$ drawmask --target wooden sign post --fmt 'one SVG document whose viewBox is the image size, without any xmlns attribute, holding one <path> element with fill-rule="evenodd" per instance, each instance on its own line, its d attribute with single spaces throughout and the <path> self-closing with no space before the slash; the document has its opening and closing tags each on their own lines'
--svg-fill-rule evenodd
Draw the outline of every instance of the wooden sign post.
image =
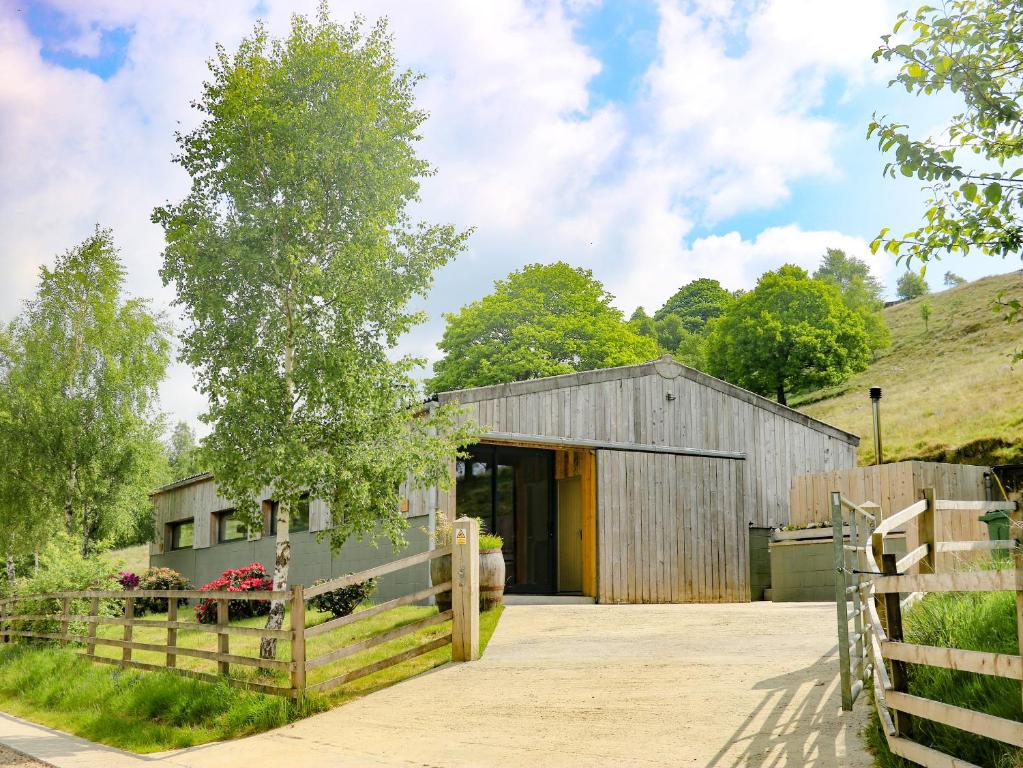
<svg viewBox="0 0 1023 768">
<path fill-rule="evenodd" d="M 455 520 L 453 527 L 452 554 L 452 658 L 456 661 L 472 661 L 479 658 L 479 524 L 475 519 L 463 517 Z"/>
</svg>

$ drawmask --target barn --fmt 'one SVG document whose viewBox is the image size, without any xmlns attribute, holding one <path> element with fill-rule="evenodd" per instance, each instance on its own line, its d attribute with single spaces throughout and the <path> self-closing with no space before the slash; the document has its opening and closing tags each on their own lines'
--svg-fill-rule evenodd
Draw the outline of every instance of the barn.
<svg viewBox="0 0 1023 768">
<path fill-rule="evenodd" d="M 481 518 L 488 529 L 503 536 L 508 593 L 584 595 L 603 603 L 684 602 L 741 602 L 751 600 L 750 531 L 783 525 L 789 521 L 789 490 L 793 476 L 855 467 L 858 437 L 664 357 L 648 363 L 442 393 L 434 399 L 441 403 L 458 402 L 484 430 L 482 438 L 454 468 L 456 484 L 450 494 L 431 488 L 410 493 L 403 507 L 410 520 L 410 553 L 430 546 L 425 534 L 435 510 Z M 150 554 L 154 565 L 171 565 L 199 582 L 246 561 L 273 561 L 272 541 L 232 536 L 230 510 L 208 475 L 156 491 L 156 538 Z M 351 542 L 335 554 L 314 535 L 331 524 L 327 505 L 312 499 L 293 541 L 296 583 L 351 572 L 395 556 L 389 551 Z M 409 570 L 411 582 L 427 584 L 427 570 Z M 273 502 L 269 490 L 257 501 L 269 509 Z M 183 545 L 180 529 L 183 524 L 192 528 Z"/>
</svg>

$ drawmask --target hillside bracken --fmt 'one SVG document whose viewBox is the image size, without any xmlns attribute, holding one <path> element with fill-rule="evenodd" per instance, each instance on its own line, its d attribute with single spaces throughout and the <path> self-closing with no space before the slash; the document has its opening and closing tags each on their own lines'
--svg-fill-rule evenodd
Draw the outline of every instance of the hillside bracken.
<svg viewBox="0 0 1023 768">
<path fill-rule="evenodd" d="M 892 345 L 865 370 L 838 387 L 793 397 L 792 404 L 809 415 L 863 436 L 858 456 L 861 463 L 872 463 L 871 412 L 867 391 L 870 386 L 883 387 L 882 412 L 885 461 L 914 459 L 978 464 L 1023 462 L 1023 364 L 1012 365 L 1011 352 L 1023 348 L 1023 324 L 1008 325 L 991 307 L 1000 292 L 1023 296 L 1023 271 L 980 280 L 887 308 L 884 313 L 892 333 Z M 919 307 L 925 301 L 930 303 L 931 313 L 926 329 Z"/>
</svg>

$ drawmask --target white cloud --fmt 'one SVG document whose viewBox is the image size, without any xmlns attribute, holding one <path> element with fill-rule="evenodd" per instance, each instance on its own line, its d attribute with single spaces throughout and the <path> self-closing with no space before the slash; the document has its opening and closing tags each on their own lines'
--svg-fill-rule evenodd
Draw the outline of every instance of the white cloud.
<svg viewBox="0 0 1023 768">
<path fill-rule="evenodd" d="M 731 287 L 750 286 L 761 271 L 789 260 L 810 267 L 828 245 L 863 253 L 863 243 L 838 232 L 813 232 L 811 222 L 771 228 L 746 241 L 735 232 L 686 242 L 694 228 L 785 200 L 794 181 L 833 174 L 837 122 L 819 113 L 831 84 L 853 87 L 863 80 L 877 33 L 887 28 L 892 15 L 879 0 L 850 4 L 767 0 L 745 18 L 730 1 L 662 2 L 656 53 L 638 104 L 594 103 L 589 85 L 603 66 L 578 39 L 576 14 L 592 0 L 418 3 L 398 0 L 370 3 L 333 1 L 333 17 L 346 21 L 355 12 L 389 16 L 401 63 L 426 74 L 418 100 L 432 115 L 424 130 L 424 153 L 440 172 L 423 185 L 422 215 L 478 229 L 467 254 L 441 272 L 428 305 L 434 320 L 405 340 L 404 349 L 432 356 L 443 325 L 439 315 L 487 292 L 493 280 L 529 262 L 561 259 L 593 269 L 628 311 L 639 303 L 654 308 L 687 278 L 715 276 Z M 187 103 L 197 96 L 215 40 L 231 49 L 254 23 L 256 3 L 138 3 L 128 0 L 54 1 L 79 21 L 84 34 L 69 43 L 86 53 L 96 30 L 127 26 L 133 31 L 123 68 L 110 80 L 45 62 L 19 14 L 0 9 L 0 228 L 5 234 L 0 314 L 8 318 L 32 292 L 37 266 L 86 236 L 95 222 L 113 227 L 128 267 L 131 290 L 167 308 L 174 296 L 158 279 L 162 232 L 148 220 L 154 206 L 185 193 L 188 178 L 172 163 L 173 131 L 195 121 Z M 186 367 L 176 366 L 162 392 L 164 408 L 191 420 L 203 407 Z M 313 11 L 315 3 L 273 0 L 258 7 L 272 33 L 284 32 L 291 11 Z"/>
</svg>

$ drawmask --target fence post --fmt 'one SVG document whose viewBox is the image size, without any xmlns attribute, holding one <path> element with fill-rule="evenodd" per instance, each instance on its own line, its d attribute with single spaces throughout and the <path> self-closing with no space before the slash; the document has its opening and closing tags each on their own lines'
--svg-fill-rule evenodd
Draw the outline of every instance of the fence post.
<svg viewBox="0 0 1023 768">
<path fill-rule="evenodd" d="M 176 647 L 177 637 L 177 628 L 171 625 L 177 622 L 178 604 L 178 598 L 174 597 L 168 597 L 168 615 L 167 643 L 168 649 L 166 655 L 166 667 L 171 668 L 176 668 L 176 654 L 170 650 Z"/>
<path fill-rule="evenodd" d="M 864 649 L 864 625 L 862 609 L 862 597 L 860 589 L 863 579 L 861 573 L 855 573 L 850 577 L 855 589 L 852 594 L 854 625 L 856 640 L 853 646 L 855 654 L 857 680 L 862 682 L 865 674 Z M 855 548 L 852 553 L 852 560 L 855 571 L 864 571 L 864 564 L 860 547 L 862 546 L 857 517 L 858 513 L 854 508 L 849 513 L 850 545 Z"/>
<path fill-rule="evenodd" d="M 68 639 L 68 629 L 69 621 L 68 617 L 70 612 L 70 598 L 63 596 L 61 600 L 60 638 L 59 643 L 61 647 L 66 647 Z"/>
<path fill-rule="evenodd" d="M 452 636 L 452 658 L 456 661 L 473 661 L 479 658 L 479 524 L 475 519 L 463 517 L 455 520 L 453 527 L 452 560 L 452 603 L 453 613 Z"/>
<path fill-rule="evenodd" d="M 226 599 L 221 598 L 216 600 L 217 612 L 217 626 L 218 654 L 229 654 L 229 635 L 224 631 L 229 623 L 229 605 Z M 218 674 L 225 676 L 229 675 L 229 663 L 218 659 Z"/>
<path fill-rule="evenodd" d="M 90 601 L 89 615 L 89 619 L 87 631 L 87 640 L 86 651 L 87 655 L 91 656 L 95 654 L 95 640 L 97 632 L 97 619 L 99 615 L 99 611 L 100 601 L 99 597 L 92 597 Z"/>
<path fill-rule="evenodd" d="M 1009 537 L 1017 540 L 1016 547 L 1012 550 L 1014 563 L 1016 592 L 1015 596 L 1016 608 L 1017 634 L 1021 649 L 1023 649 L 1023 546 L 1021 542 L 1023 538 L 1023 522 L 1020 518 L 1020 504 L 1016 503 L 1016 511 L 1009 514 L 1012 519 Z M 1021 696 L 1023 696 L 1023 685 L 1021 685 Z"/>
<path fill-rule="evenodd" d="M 920 490 L 923 498 L 927 503 L 927 510 L 916 517 L 917 535 L 917 545 L 928 544 L 928 555 L 919 562 L 917 573 L 937 573 L 948 569 L 942 567 L 939 571 L 939 558 L 936 550 L 937 536 L 937 514 L 935 488 L 931 487 Z M 940 563 L 943 567 L 945 562 Z"/>
<path fill-rule="evenodd" d="M 297 699 L 303 696 L 306 685 L 305 622 L 305 602 L 303 585 L 294 584 L 291 588 L 291 658 L 292 662 L 291 677 L 291 687 L 294 695 Z"/>
<path fill-rule="evenodd" d="M 126 621 L 123 632 L 123 639 L 126 644 L 122 649 L 122 662 L 127 662 L 131 660 L 132 656 L 132 650 L 129 644 L 131 642 L 133 634 L 134 610 L 134 599 L 133 595 L 126 598 L 125 607 L 125 619 Z M 125 663 L 121 666 L 127 666 Z"/>
<path fill-rule="evenodd" d="M 899 593 L 885 593 L 884 598 L 887 627 L 886 631 L 889 641 L 902 643 L 904 639 L 901 608 L 901 597 Z M 908 693 L 908 684 L 907 663 L 902 661 L 891 660 L 891 678 L 893 691 Z M 895 709 L 894 723 L 899 735 L 907 739 L 911 734 L 911 724 L 910 715 Z M 882 559 L 882 572 L 886 575 L 897 575 L 897 558 L 895 554 L 885 554 Z"/>
<path fill-rule="evenodd" d="M 849 622 L 846 588 L 847 584 L 843 529 L 843 518 L 840 492 L 834 490 L 831 494 L 831 506 L 836 575 L 835 574 L 838 633 L 838 645 L 840 664 L 840 675 L 842 710 L 852 711 L 852 691 L 850 669 Z"/>
</svg>

